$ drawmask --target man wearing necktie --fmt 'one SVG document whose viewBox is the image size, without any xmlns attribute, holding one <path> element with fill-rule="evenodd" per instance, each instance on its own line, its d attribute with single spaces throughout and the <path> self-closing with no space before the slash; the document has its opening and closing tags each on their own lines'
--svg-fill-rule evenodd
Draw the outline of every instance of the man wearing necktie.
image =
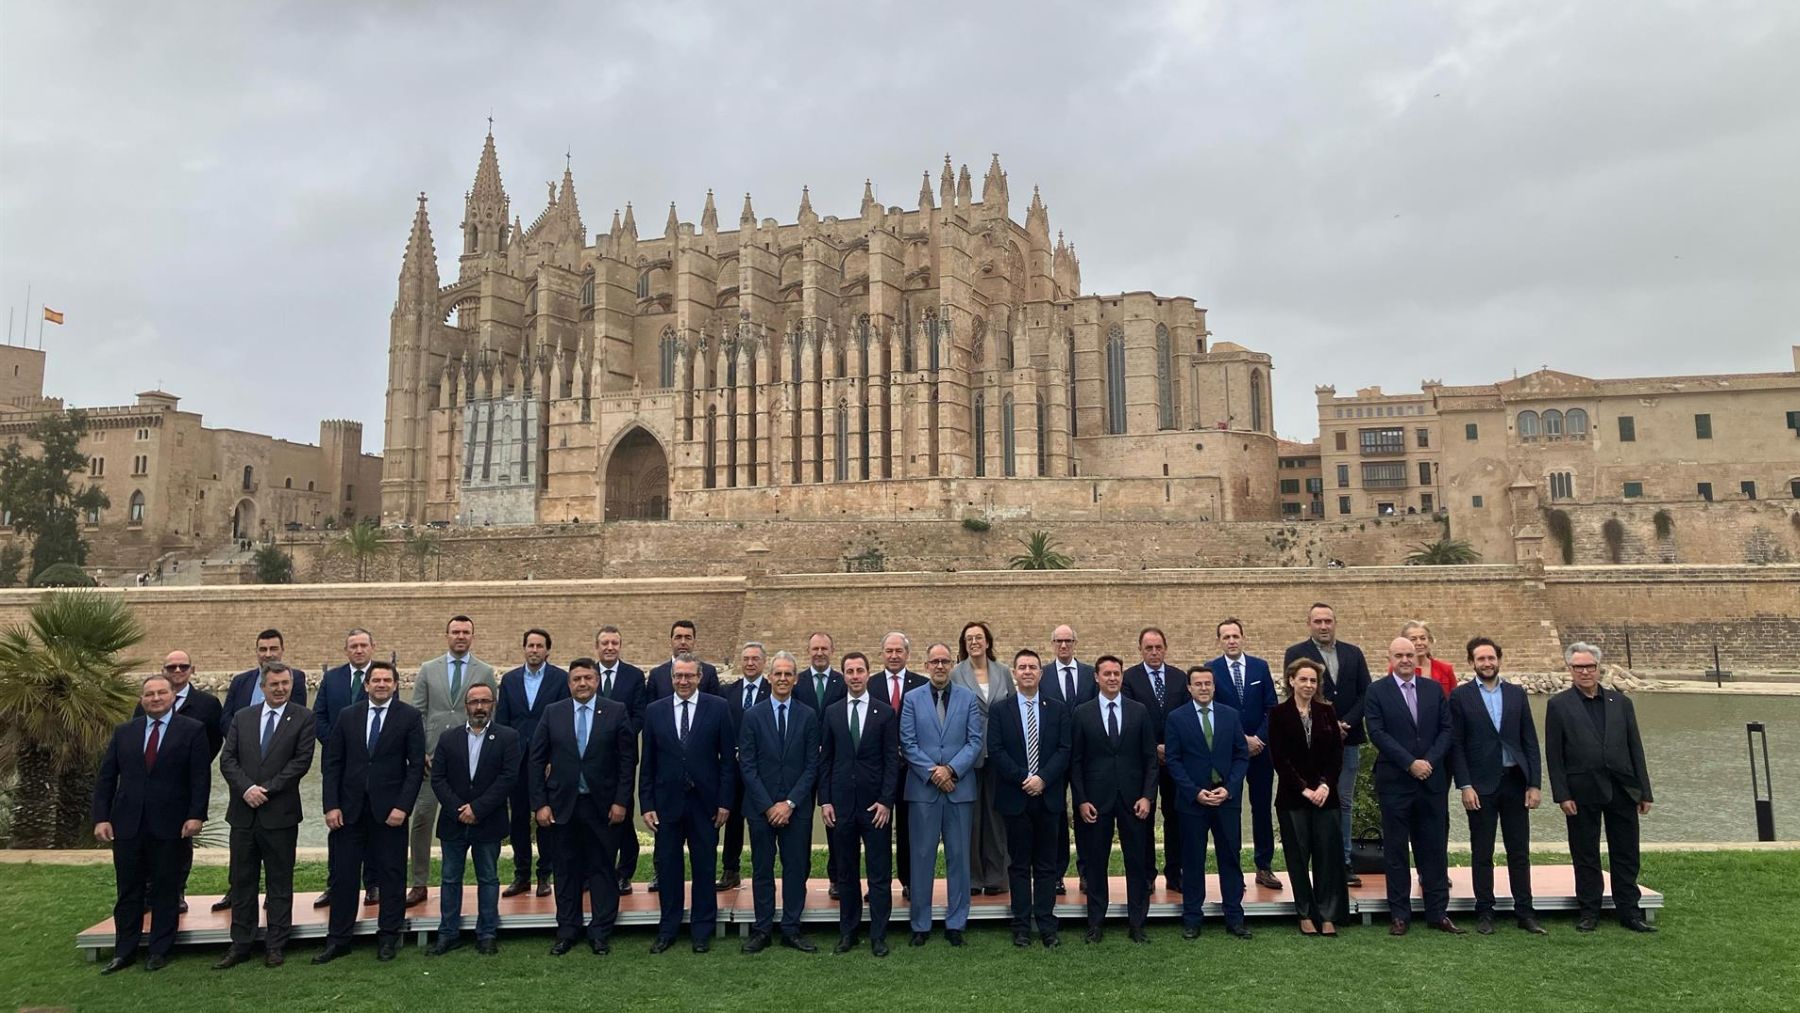
<svg viewBox="0 0 1800 1013">
<path fill-rule="evenodd" d="M 616 853 L 620 836 L 631 831 L 626 821 L 636 764 L 636 741 L 626 706 L 600 694 L 600 665 L 592 658 L 579 658 L 569 663 L 567 680 L 570 696 L 545 708 L 527 752 L 529 804 L 545 841 L 555 850 L 557 938 L 550 951 L 552 957 L 567 954 L 582 935 L 583 896 L 588 896 L 592 914 L 585 933 L 595 955 L 608 954 L 619 905 Z"/>
<path fill-rule="evenodd" d="M 511 818 L 510 840 L 515 874 L 501 896 L 510 897 L 530 891 L 533 860 L 532 834 L 535 826 L 538 837 L 537 860 L 537 896 L 548 896 L 555 849 L 549 840 L 555 831 L 547 827 L 538 827 L 533 817 L 536 808 L 530 801 L 529 748 L 546 708 L 569 696 L 568 671 L 549 662 L 552 641 L 548 630 L 532 627 L 522 636 L 522 664 L 501 676 L 495 723 L 513 728 L 520 736 L 522 760 L 528 767 L 520 773 L 510 804 Z"/>
<path fill-rule="evenodd" d="M 1181 825 L 1176 807 L 1175 786 L 1167 769 L 1164 748 L 1166 719 L 1171 712 L 1187 705 L 1182 667 L 1167 663 L 1166 637 L 1158 627 L 1147 627 L 1140 632 L 1138 640 L 1141 662 L 1124 672 L 1123 692 L 1146 707 L 1158 745 L 1160 808 L 1162 816 L 1164 855 L 1161 867 L 1168 890 L 1179 892 L 1181 888 Z M 1145 844 L 1152 876 L 1156 869 L 1154 834 Z"/>
<path fill-rule="evenodd" d="M 660 891 L 660 921 L 650 952 L 657 955 L 672 946 L 682 920 L 685 889 L 684 868 L 692 867 L 690 935 L 695 953 L 708 952 L 717 924 L 717 892 L 714 888 L 719 831 L 730 814 L 737 791 L 736 741 L 729 705 L 724 698 L 700 692 L 700 662 L 692 654 L 681 653 L 671 663 L 672 694 L 652 702 L 645 711 L 638 782 L 643 823 L 655 836 L 654 854 Z"/>
<path fill-rule="evenodd" d="M 834 641 L 830 634 L 823 631 L 815 631 L 808 636 L 808 665 L 799 671 L 794 694 L 797 701 L 807 706 L 822 717 L 829 705 L 842 697 L 845 692 L 845 681 L 842 673 L 833 666 Z M 827 869 L 830 897 L 834 900 L 838 899 L 838 853 L 835 841 L 827 836 Z M 817 786 L 814 799 L 806 801 L 810 809 L 819 803 Z"/>
<path fill-rule="evenodd" d="M 971 828 L 976 795 L 975 762 L 981 753 L 986 728 L 974 693 L 951 679 L 952 654 L 947 644 L 935 643 L 928 647 L 926 661 L 930 683 L 908 692 L 900 718 L 899 738 L 906 767 L 904 795 L 912 820 L 911 946 L 921 946 L 929 941 L 938 846 L 942 841 L 947 891 L 946 940 L 953 946 L 962 946 L 969 912 Z"/>
<path fill-rule="evenodd" d="M 607 624 L 599 627 L 595 637 L 595 655 L 600 677 L 600 695 L 624 705 L 635 745 L 642 732 L 644 712 L 651 699 L 645 672 L 639 667 L 622 659 L 622 633 L 616 625 Z M 636 809 L 636 798 L 634 794 L 628 799 L 626 820 L 618 832 L 619 850 L 617 861 L 620 895 L 631 895 L 639 859 L 639 843 L 632 817 Z"/>
<path fill-rule="evenodd" d="M 1122 694 L 1124 663 L 1113 655 L 1102 655 L 1095 661 L 1097 697 L 1077 707 L 1072 727 L 1070 776 L 1077 811 L 1076 842 L 1087 867 L 1095 871 L 1088 879 L 1086 944 L 1099 944 L 1110 901 L 1110 878 L 1107 874 L 1116 830 L 1125 872 L 1129 934 L 1135 943 L 1148 943 L 1144 928 L 1153 873 L 1144 841 L 1150 836 L 1157 777 L 1156 744 L 1146 706 Z"/>
<path fill-rule="evenodd" d="M 1427 925 L 1452 935 L 1464 932 L 1448 917 L 1449 881 L 1447 867 L 1448 806 L 1448 756 L 1452 743 L 1451 717 L 1441 686 L 1428 677 L 1419 678 L 1416 649 L 1411 639 L 1395 638 L 1389 648 L 1392 676 L 1372 683 L 1368 692 L 1365 717 L 1368 739 L 1377 751 L 1374 782 L 1381 809 L 1385 881 L 1393 935 L 1405 935 L 1412 921 L 1410 847 L 1418 868 Z"/>
<path fill-rule="evenodd" d="M 328 745 L 335 722 L 342 711 L 366 697 L 364 682 L 373 654 L 372 636 L 366 629 L 354 628 L 346 634 L 345 645 L 346 663 L 323 672 L 312 703 L 319 742 L 322 748 Z M 368 893 L 363 902 L 373 904 L 379 899 L 373 877 L 364 877 L 363 881 Z M 314 900 L 313 908 L 330 907 L 331 891 L 329 887 Z M 328 867 L 335 862 L 335 854 L 328 858 Z M 333 838 L 328 838 L 328 851 L 332 846 Z"/>
<path fill-rule="evenodd" d="M 1190 940 L 1199 937 L 1206 894 L 1206 849 L 1209 834 L 1214 841 L 1221 892 L 1220 901 L 1229 935 L 1248 940 L 1242 904 L 1244 885 L 1241 863 L 1242 788 L 1250 757 L 1237 710 L 1216 701 L 1212 669 L 1205 666 L 1193 666 L 1186 674 L 1189 703 L 1170 714 L 1165 737 L 1167 767 L 1176 786 L 1178 815 L 1183 822 L 1183 937 Z"/>
<path fill-rule="evenodd" d="M 763 675 L 766 659 L 765 649 L 761 643 L 752 641 L 745 644 L 740 652 L 739 667 L 742 678 L 722 691 L 731 719 L 734 740 L 741 731 L 746 714 L 757 704 L 769 698 L 771 689 L 769 681 Z M 736 800 L 723 830 L 721 846 L 720 876 L 715 888 L 721 891 L 737 888 L 741 883 L 741 866 L 744 842 L 745 815 L 741 793 Z"/>
<path fill-rule="evenodd" d="M 109 975 L 134 964 L 142 934 L 144 912 L 148 906 L 152 922 L 145 968 L 154 972 L 167 964 L 177 929 L 179 896 L 186 879 L 176 873 L 205 819 L 210 793 L 210 754 L 206 729 L 197 721 L 173 713 L 175 694 L 167 676 L 153 675 L 144 680 L 138 700 L 143 714 L 117 726 L 102 758 L 93 794 L 92 817 L 96 839 L 112 845 L 118 895 L 114 911 L 115 939 L 114 956 L 101 973 Z"/>
<path fill-rule="evenodd" d="M 747 812 L 751 839 L 754 918 L 743 952 L 758 953 L 769 945 L 773 931 L 776 894 L 775 865 L 778 856 L 781 866 L 781 945 L 811 954 L 817 948 L 800 931 L 810 870 L 814 791 L 819 763 L 820 725 L 817 713 L 794 695 L 797 661 L 788 651 L 777 651 L 768 669 L 769 695 L 744 717 L 738 739 L 743 811 Z"/>
<path fill-rule="evenodd" d="M 1255 881 L 1263 889 L 1282 890 L 1284 885 L 1271 871 L 1274 848 L 1273 800 L 1275 771 L 1272 755 L 1267 747 L 1269 715 L 1280 701 L 1268 661 L 1246 653 L 1243 622 L 1229 617 L 1216 626 L 1217 641 L 1222 653 L 1207 664 L 1214 676 L 1217 699 L 1238 712 L 1250 758 L 1245 787 L 1251 811 Z"/>
<path fill-rule="evenodd" d="M 470 685 L 485 685 L 497 692 L 498 686 L 493 667 L 472 655 L 474 635 L 472 619 L 465 615 L 456 615 L 446 623 L 447 653 L 422 664 L 415 680 L 411 702 L 423 715 L 427 743 L 435 743 L 444 732 L 465 725 L 464 698 Z M 438 824 L 438 806 L 434 792 L 422 792 L 414 810 L 409 837 L 410 869 L 407 907 L 425 902 L 432 847 Z"/>
<path fill-rule="evenodd" d="M 1028 648 L 1017 651 L 1012 665 L 1016 693 L 990 707 L 990 734 L 989 763 L 995 766 L 996 806 L 1004 821 L 1009 852 L 1008 881 L 1011 903 L 1013 945 L 1029 947 L 1031 929 L 1035 926 L 1046 949 L 1061 945 L 1054 911 L 1059 849 L 1057 828 L 1068 826 L 1063 810 L 1070 751 L 1070 707 L 1040 692 L 1041 662 L 1036 652 Z"/>
<path fill-rule="evenodd" d="M 370 660 L 362 681 L 366 697 L 340 712 L 330 737 L 323 742 L 322 805 L 330 835 L 330 917 L 326 948 L 311 961 L 321 965 L 350 952 L 357 913 L 356 884 L 360 876 L 378 893 L 378 960 L 393 960 L 403 926 L 407 821 L 424 783 L 426 744 L 422 717 L 416 709 L 396 698 L 399 680 L 391 662 Z"/>
<path fill-rule="evenodd" d="M 1053 656 L 1045 667 L 1040 689 L 1046 698 L 1061 701 L 1071 714 L 1077 706 L 1094 698 L 1097 692 L 1093 666 L 1074 656 L 1078 639 L 1073 627 L 1064 623 L 1052 631 Z M 1072 826 L 1075 817 L 1071 783 L 1069 803 L 1058 836 L 1058 876 L 1055 891 L 1057 895 L 1067 894 L 1064 879 L 1071 858 Z M 1075 857 L 1078 876 L 1085 890 L 1085 862 L 1077 853 Z"/>
<path fill-rule="evenodd" d="M 889 704 L 897 720 L 904 710 L 906 694 L 926 684 L 928 680 L 922 675 L 909 671 L 907 667 L 910 660 L 910 639 L 902 631 L 892 631 L 883 637 L 881 656 L 882 669 L 869 682 L 869 692 L 879 696 Z M 909 900 L 911 895 L 910 807 L 899 796 L 893 815 L 894 878 L 901 884 L 902 900 Z M 903 792 L 904 777 L 902 772 L 901 787 Z"/>
<path fill-rule="evenodd" d="M 865 854 L 871 947 L 875 957 L 887 956 L 886 933 L 892 906 L 891 830 L 901 770 L 897 715 L 872 685 L 868 659 L 860 652 L 848 652 L 842 659 L 846 695 L 825 710 L 818 781 L 821 785 L 821 815 L 842 859 L 838 868 L 839 937 L 833 953 L 845 954 L 855 947 L 863 896 L 857 874 Z"/>
<path fill-rule="evenodd" d="M 222 747 L 225 730 L 221 721 L 222 709 L 220 700 L 193 683 L 194 667 L 187 651 L 175 650 L 166 654 L 161 671 L 169 679 L 175 693 L 171 713 L 198 721 L 204 726 L 209 745 L 209 762 L 216 759 Z M 188 912 L 185 890 L 193 862 L 194 838 L 187 838 L 177 850 L 180 856 L 178 913 L 184 914 Z M 142 716 L 144 712 L 141 701 L 134 711 L 133 717 Z"/>
</svg>

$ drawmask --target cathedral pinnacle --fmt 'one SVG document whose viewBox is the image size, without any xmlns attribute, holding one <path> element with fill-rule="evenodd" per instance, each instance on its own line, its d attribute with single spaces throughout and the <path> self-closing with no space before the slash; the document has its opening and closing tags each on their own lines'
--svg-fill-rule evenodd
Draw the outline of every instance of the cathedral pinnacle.
<svg viewBox="0 0 1800 1013">
<path fill-rule="evenodd" d="M 812 207 L 810 200 L 809 187 L 803 185 L 803 191 L 797 215 L 797 222 L 817 221 L 817 216 Z"/>
<path fill-rule="evenodd" d="M 672 236 L 678 231 L 679 221 L 675 202 L 671 201 L 668 215 L 665 225 L 665 235 Z"/>
<path fill-rule="evenodd" d="M 876 202 L 872 191 L 872 180 L 865 177 L 865 184 L 861 207 L 861 212 L 866 216 L 872 207 L 876 206 Z"/>
<path fill-rule="evenodd" d="M 433 290 L 438 285 L 437 260 L 427 210 L 427 197 L 423 191 L 418 195 L 418 203 L 408 239 L 401 272 L 403 277 L 423 275 L 430 278 Z"/>
<path fill-rule="evenodd" d="M 929 170 L 923 172 L 923 179 L 919 199 L 919 210 L 926 210 L 934 207 Z"/>
<path fill-rule="evenodd" d="M 755 222 L 755 217 L 752 205 L 750 193 L 746 192 L 742 211 L 740 217 L 740 226 L 753 226 Z"/>
<path fill-rule="evenodd" d="M 703 231 L 717 231 L 718 223 L 713 191 L 709 188 L 707 192 L 701 219 L 701 227 Z"/>
<path fill-rule="evenodd" d="M 623 226 L 625 233 L 636 239 L 638 234 L 632 203 L 627 202 L 624 214 Z"/>
</svg>

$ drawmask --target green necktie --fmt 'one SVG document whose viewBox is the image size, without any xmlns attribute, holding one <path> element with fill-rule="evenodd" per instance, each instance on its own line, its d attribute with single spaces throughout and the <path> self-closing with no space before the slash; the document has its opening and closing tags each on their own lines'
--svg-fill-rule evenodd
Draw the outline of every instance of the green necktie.
<svg viewBox="0 0 1800 1013">
<path fill-rule="evenodd" d="M 1200 715 L 1203 734 L 1207 748 L 1211 751 L 1213 740 L 1213 728 L 1210 716 L 1210 708 L 1202 708 Z"/>
<path fill-rule="evenodd" d="M 450 696 L 454 702 L 459 694 L 461 685 L 464 660 L 456 657 L 453 661 L 453 672 L 450 685 Z"/>
<path fill-rule="evenodd" d="M 852 743 L 853 752 L 859 748 L 860 736 L 860 727 L 859 710 L 861 699 L 851 701 L 849 730 Z"/>
</svg>

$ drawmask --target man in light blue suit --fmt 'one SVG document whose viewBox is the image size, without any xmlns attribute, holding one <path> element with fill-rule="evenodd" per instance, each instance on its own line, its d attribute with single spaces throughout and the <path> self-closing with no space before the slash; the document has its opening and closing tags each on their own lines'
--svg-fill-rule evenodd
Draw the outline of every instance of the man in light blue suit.
<svg viewBox="0 0 1800 1013">
<path fill-rule="evenodd" d="M 923 946 L 930 938 L 937 844 L 943 841 L 947 885 L 946 938 L 952 946 L 962 946 L 970 907 L 970 856 L 972 811 L 978 794 L 972 768 L 982 751 L 984 725 L 974 693 L 950 681 L 953 656 L 948 645 L 935 642 L 927 650 L 928 684 L 907 692 L 900 720 L 901 751 L 907 769 L 903 794 L 909 810 L 911 857 L 911 946 Z"/>
<path fill-rule="evenodd" d="M 1213 673 L 1217 701 L 1238 711 L 1249 756 L 1246 784 L 1251 813 L 1256 884 L 1264 888 L 1281 891 L 1283 884 L 1271 870 L 1274 851 L 1273 802 L 1274 769 L 1271 753 L 1267 747 L 1269 714 L 1280 703 L 1268 661 L 1244 652 L 1244 628 L 1240 619 L 1228 618 L 1220 622 L 1215 630 L 1222 654 L 1207 664 Z"/>
<path fill-rule="evenodd" d="M 1182 826 L 1183 937 L 1190 940 L 1198 937 L 1206 895 L 1206 847 L 1209 833 L 1215 842 L 1221 897 L 1227 933 L 1246 940 L 1252 935 L 1244 923 L 1241 854 L 1242 795 L 1249 757 L 1239 713 L 1215 700 L 1212 670 L 1196 665 L 1187 671 L 1189 704 L 1170 712 L 1166 726 L 1165 751 L 1168 770 L 1176 788 L 1176 810 Z"/>
</svg>

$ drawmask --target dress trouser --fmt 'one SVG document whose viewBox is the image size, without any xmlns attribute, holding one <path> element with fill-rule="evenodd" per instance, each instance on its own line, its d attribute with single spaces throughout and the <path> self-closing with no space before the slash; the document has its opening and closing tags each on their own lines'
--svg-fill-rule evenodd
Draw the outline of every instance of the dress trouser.
<svg viewBox="0 0 1800 1013">
<path fill-rule="evenodd" d="M 608 939 L 617 920 L 619 907 L 618 874 L 616 863 L 616 841 L 622 833 L 630 833 L 629 825 L 609 823 L 610 804 L 603 804 L 591 794 L 580 794 L 577 799 L 573 822 L 556 828 L 550 839 L 558 853 L 555 858 L 555 895 L 558 938 L 573 940 L 581 935 L 584 894 L 591 899 L 591 918 L 586 927 L 588 937 L 595 941 Z"/>
<path fill-rule="evenodd" d="M 1435 923 L 1446 917 L 1449 895 L 1447 860 L 1447 794 L 1421 786 L 1401 793 L 1380 796 L 1385 883 L 1391 918 L 1409 922 L 1414 914 L 1410 899 L 1412 878 L 1408 857 L 1409 844 L 1417 864 L 1426 922 Z"/>
<path fill-rule="evenodd" d="M 1513 899 L 1513 912 L 1516 919 L 1535 917 L 1531 881 L 1529 813 L 1525 806 L 1526 778 L 1517 766 L 1506 767 L 1496 793 L 1480 796 L 1480 808 L 1466 813 L 1470 832 L 1473 888 L 1475 893 L 1477 916 L 1492 916 L 1495 907 L 1494 886 L 1494 860 L 1496 828 L 1503 834 L 1507 858 L 1508 877 Z"/>
<path fill-rule="evenodd" d="M 742 858 L 745 841 L 746 817 L 740 805 L 731 809 L 721 834 L 719 867 L 722 874 L 741 876 Z"/>
<path fill-rule="evenodd" d="M 1154 874 L 1147 858 L 1146 842 L 1150 841 L 1153 815 L 1139 820 L 1122 800 L 1109 812 L 1100 812 L 1095 823 L 1081 821 L 1078 813 L 1075 831 L 1077 846 L 1088 870 L 1087 927 L 1094 931 L 1102 927 L 1110 900 L 1110 857 L 1116 829 L 1126 877 L 1128 925 L 1132 928 L 1143 928 L 1147 915 L 1151 882 Z"/>
<path fill-rule="evenodd" d="M 690 931 L 693 942 L 709 941 L 715 935 L 717 916 L 717 894 L 715 886 L 719 833 L 712 820 L 717 810 L 703 810 L 691 792 L 680 817 L 661 819 L 655 832 L 654 859 L 660 902 L 659 939 L 673 939 L 678 932 L 683 914 L 684 891 L 683 858 L 691 865 L 692 887 Z"/>
<path fill-rule="evenodd" d="M 191 846 L 187 838 L 159 839 L 140 831 L 132 837 L 114 839 L 113 851 L 117 898 L 113 914 L 115 929 L 114 958 L 128 959 L 134 956 L 140 944 L 147 898 L 151 917 L 148 951 L 151 956 L 166 955 L 172 947 L 179 918 L 178 905 L 186 877 L 177 875 L 184 851 L 191 860 Z"/>
<path fill-rule="evenodd" d="M 855 813 L 838 814 L 836 826 L 829 831 L 829 836 L 836 845 L 839 858 L 837 868 L 839 896 L 839 936 L 847 938 L 855 932 L 861 917 L 863 902 L 857 873 L 862 860 L 866 860 L 868 902 L 871 940 L 884 940 L 892 912 L 892 823 L 883 827 L 873 826 L 874 815 L 865 808 Z"/>
<path fill-rule="evenodd" d="M 1163 844 L 1163 860 L 1160 868 L 1165 880 L 1179 885 L 1182 877 L 1181 824 L 1175 801 L 1177 793 L 1176 786 L 1167 766 L 1160 767 L 1158 783 L 1158 805 L 1162 816 Z M 1153 879 L 1159 869 L 1156 859 L 1154 834 L 1142 844 L 1148 857 L 1147 866 Z"/>
<path fill-rule="evenodd" d="M 783 827 L 773 828 L 763 814 L 748 818 L 748 829 L 751 840 L 752 888 L 754 907 L 753 932 L 771 933 L 774 923 L 776 892 L 776 861 L 780 860 L 781 930 L 782 936 L 791 937 L 800 934 L 811 864 L 812 820 L 810 810 L 795 808 L 792 819 Z"/>
<path fill-rule="evenodd" d="M 1604 881 L 1601 870 L 1600 839 L 1604 827 L 1610 860 L 1611 883 L 1616 915 L 1623 922 L 1641 918 L 1640 900 L 1641 892 L 1637 884 L 1640 862 L 1639 816 L 1634 801 L 1615 783 L 1612 799 L 1604 804 L 1579 804 L 1577 816 L 1566 816 L 1571 856 L 1575 871 L 1577 902 L 1581 915 L 1598 918 L 1601 910 Z"/>
<path fill-rule="evenodd" d="M 1005 821 L 995 806 L 997 773 L 994 767 L 984 764 L 976 769 L 977 797 L 971 812 L 970 839 L 970 887 L 986 890 L 999 890 L 1007 887 L 1009 864 Z"/>
<path fill-rule="evenodd" d="M 1013 932 L 1029 931 L 1034 924 L 1040 934 L 1047 937 L 1056 934 L 1059 923 L 1054 913 L 1056 884 L 1060 871 L 1057 865 L 1059 850 L 1058 826 L 1066 830 L 1065 812 L 1058 810 L 1052 811 L 1039 800 L 1028 799 L 1022 813 L 1003 817 L 1010 859 L 1007 869 Z"/>
<path fill-rule="evenodd" d="M 436 838 L 436 826 L 440 805 L 428 782 L 418 798 L 412 815 L 408 841 L 409 859 L 409 886 L 413 888 L 423 888 L 427 886 L 433 842 Z M 429 782 L 429 772 L 425 777 Z"/>
<path fill-rule="evenodd" d="M 359 879 L 379 890 L 378 932 L 381 939 L 398 939 L 405 917 L 405 862 L 408 828 L 404 825 L 389 828 L 385 822 L 388 812 L 376 813 L 366 800 L 357 821 L 330 832 L 329 888 L 332 900 L 330 905 L 328 941 L 335 945 L 350 945 L 361 902 L 357 889 Z"/>
<path fill-rule="evenodd" d="M 970 859 L 968 849 L 974 802 L 952 802 L 947 797 L 927 802 L 910 801 L 905 804 L 912 810 L 912 842 L 910 920 L 912 932 L 929 932 L 932 924 L 932 905 L 938 845 L 943 842 L 945 860 L 946 904 L 945 928 L 959 930 L 966 928 L 970 907 Z"/>
<path fill-rule="evenodd" d="M 546 878 L 552 874 L 554 845 L 551 840 L 555 831 L 553 827 L 539 827 L 536 822 L 535 811 L 530 804 L 529 783 L 530 750 L 528 741 L 522 744 L 521 770 L 510 798 L 510 840 L 515 882 L 531 879 L 534 858 L 533 833 L 537 834 L 536 857 L 538 878 Z"/>
<path fill-rule="evenodd" d="M 276 829 L 254 826 L 247 828 L 232 827 L 230 834 L 230 896 L 232 900 L 230 934 L 232 950 L 248 951 L 253 942 L 258 920 L 259 879 L 266 886 L 266 919 L 265 948 L 272 952 L 283 951 L 291 931 L 292 915 L 292 885 L 298 830 L 298 825 Z"/>
<path fill-rule="evenodd" d="M 1298 916 L 1319 922 L 1341 923 L 1346 916 L 1347 902 L 1344 866 L 1341 860 L 1340 819 L 1337 808 L 1306 807 L 1278 810 L 1284 858 Z"/>
<path fill-rule="evenodd" d="M 1250 759 L 1245 781 L 1245 792 L 1251 812 L 1254 867 L 1258 870 L 1267 870 L 1271 867 L 1274 851 L 1273 793 L 1275 777 L 1271 754 L 1265 743 L 1264 751 Z"/>
<path fill-rule="evenodd" d="M 1213 839 L 1219 872 L 1222 908 L 1227 926 L 1242 924 L 1244 917 L 1242 902 L 1244 879 L 1241 862 L 1242 810 L 1240 806 L 1203 807 L 1198 814 L 1182 813 L 1179 818 L 1182 824 L 1182 916 L 1185 927 L 1200 926 L 1207 892 L 1206 863 L 1208 835 Z"/>
</svg>

